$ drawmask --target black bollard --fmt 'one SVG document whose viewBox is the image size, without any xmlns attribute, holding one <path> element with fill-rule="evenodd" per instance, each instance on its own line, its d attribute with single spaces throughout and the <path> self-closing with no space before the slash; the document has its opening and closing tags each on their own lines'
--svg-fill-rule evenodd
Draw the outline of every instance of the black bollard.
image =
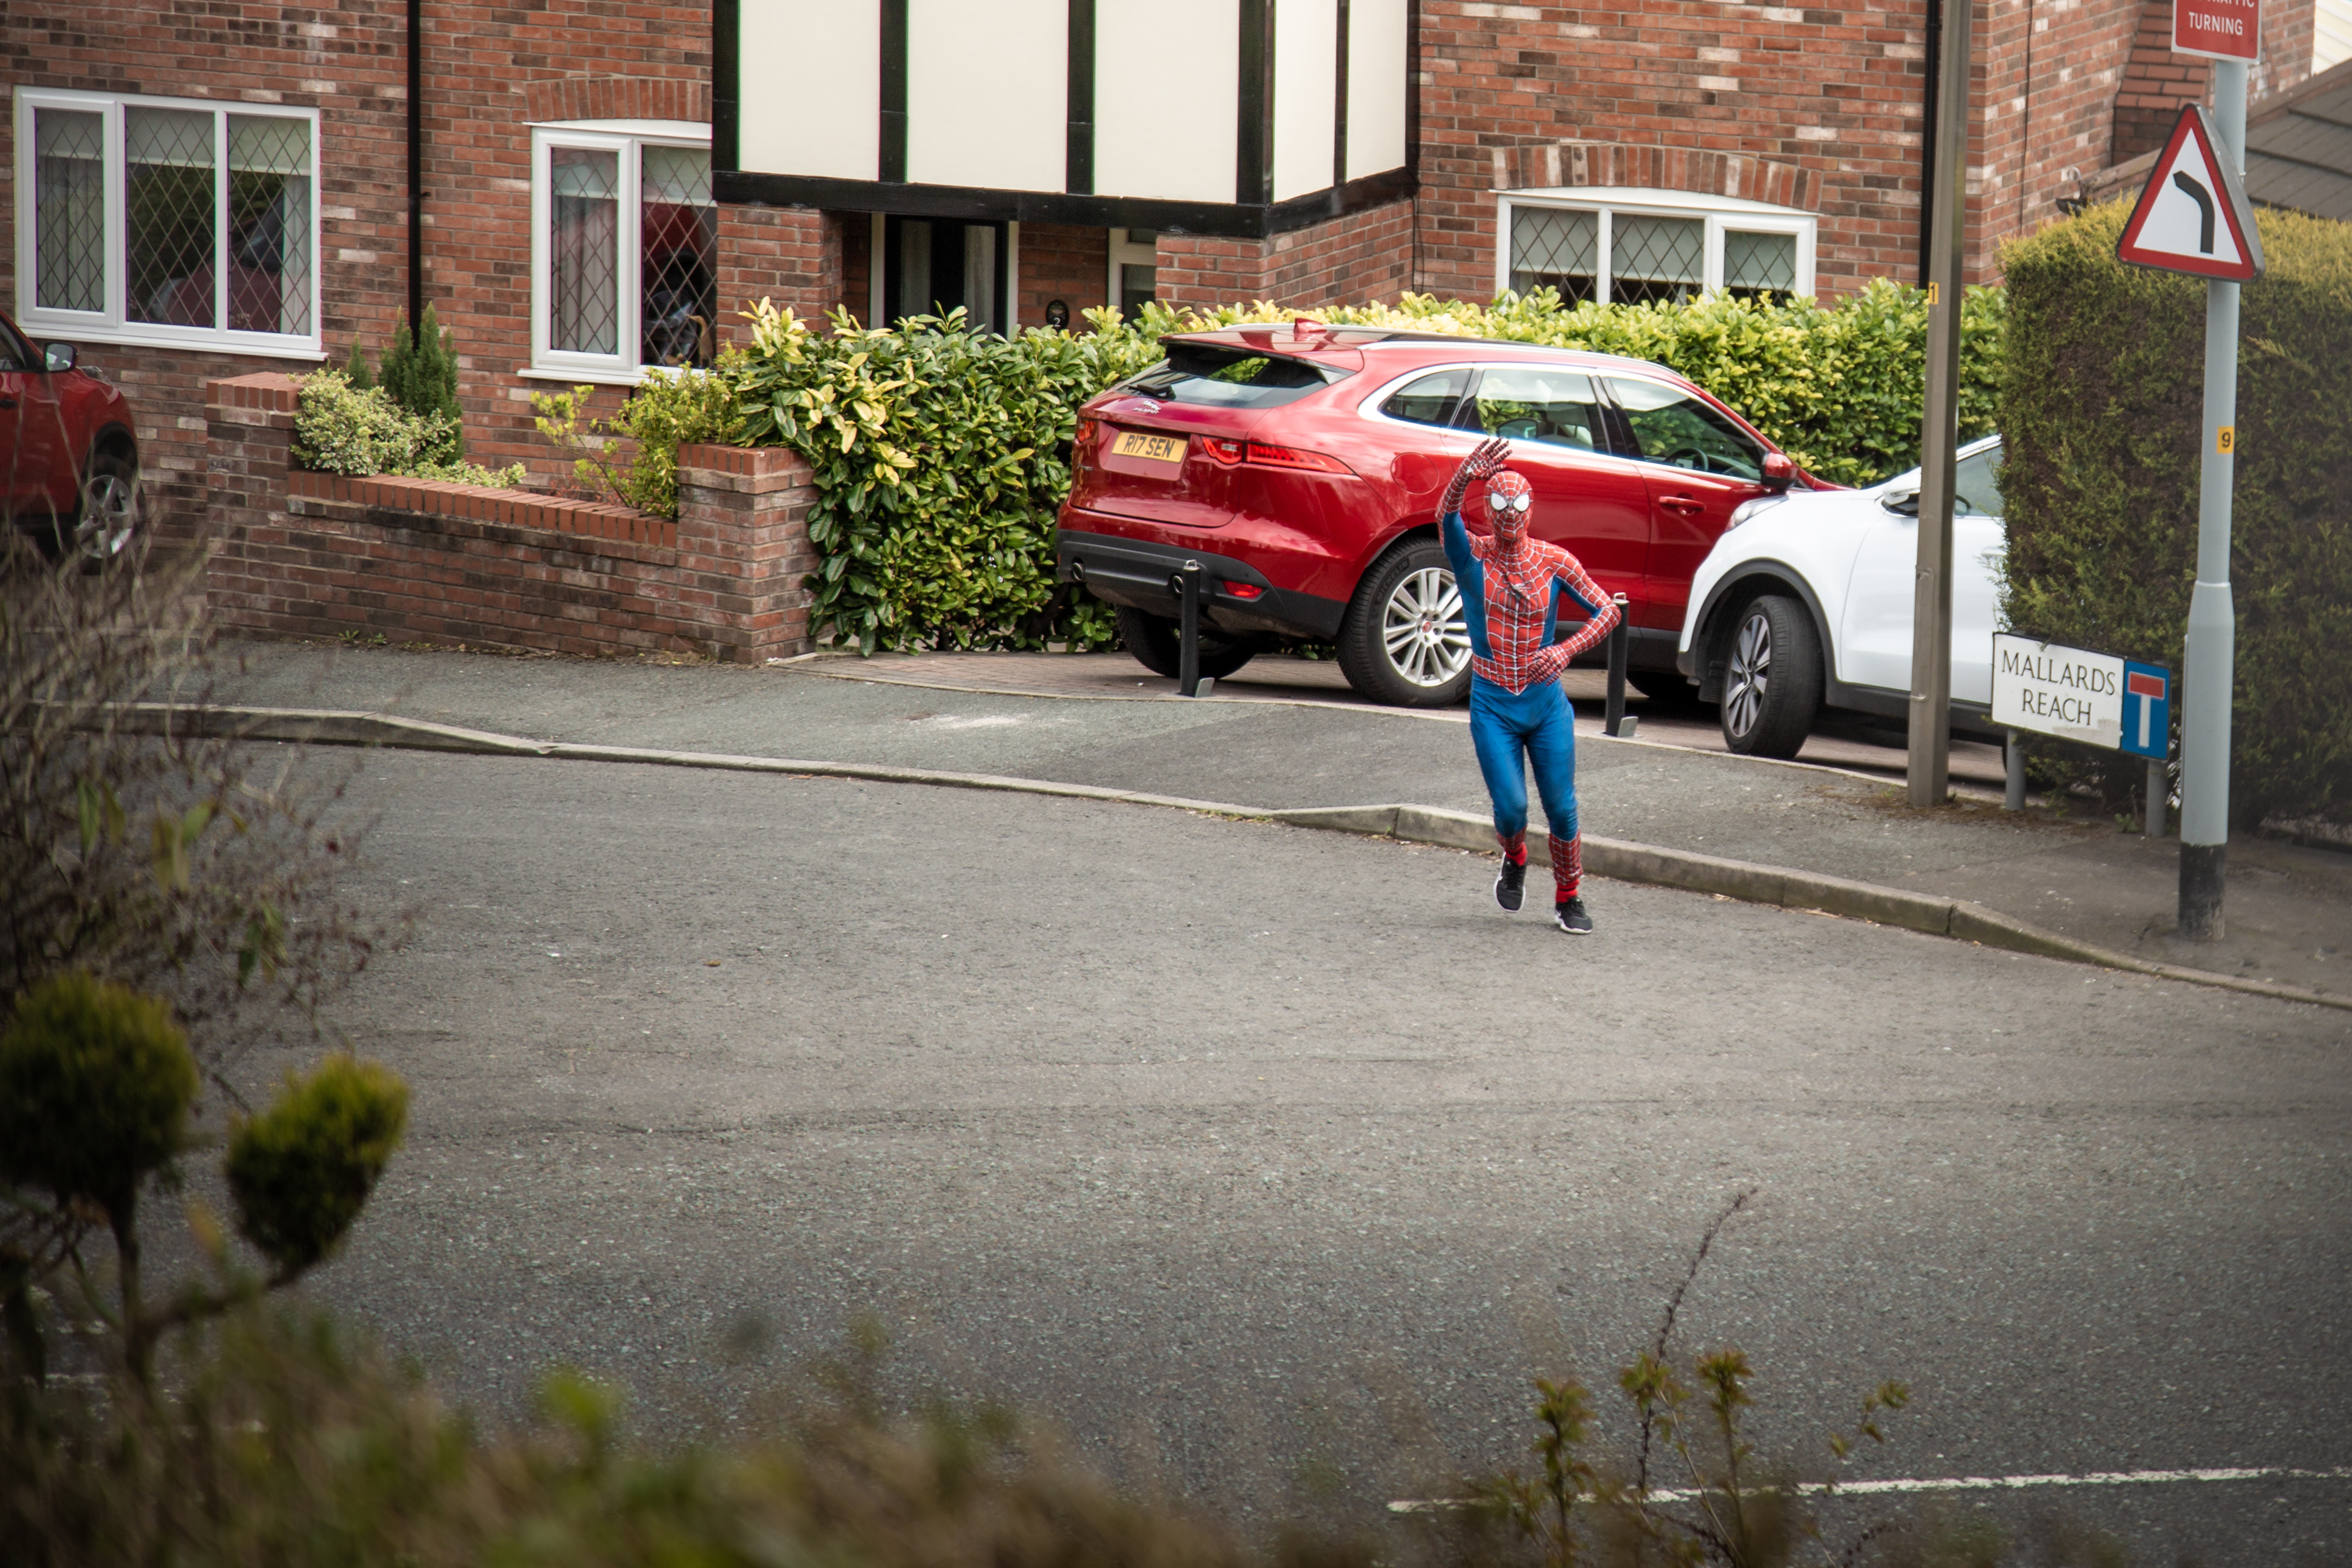
<svg viewBox="0 0 2352 1568">
<path fill-rule="evenodd" d="M 1171 585 L 1180 599 L 1180 648 L 1179 695 L 1192 698 L 1200 695 L 1199 645 L 1200 600 L 1203 573 L 1199 560 L 1187 560 L 1171 578 Z"/>
<path fill-rule="evenodd" d="M 1627 596 L 1621 593 L 1612 597 L 1620 613 L 1618 622 L 1607 637 L 1607 683 L 1604 733 L 1612 738 L 1619 736 L 1624 716 L 1630 636 L 1626 618 Z"/>
</svg>

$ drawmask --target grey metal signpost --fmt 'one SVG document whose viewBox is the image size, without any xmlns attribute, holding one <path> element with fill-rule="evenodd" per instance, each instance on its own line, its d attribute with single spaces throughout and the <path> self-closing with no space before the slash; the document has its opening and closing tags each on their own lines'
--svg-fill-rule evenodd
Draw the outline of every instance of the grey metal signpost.
<svg viewBox="0 0 2352 1568">
<path fill-rule="evenodd" d="M 1964 191 L 1969 126 L 1972 0 L 1945 0 L 1940 8 L 1936 138 L 1931 189 L 1924 193 L 1929 237 L 1927 263 L 1930 298 L 1922 447 L 1922 476 L 1916 526 L 1916 568 L 1906 768 L 1908 800 L 1912 805 L 1941 805 L 1948 795 L 1952 538 L 1958 437 L 1958 398 L 1962 287 Z"/>
<path fill-rule="evenodd" d="M 2230 575 L 2234 467 L 2234 420 L 2240 331 L 2240 284 L 2231 279 L 2208 279 L 2198 559 L 2186 636 L 2178 930 L 2191 940 L 2217 940 L 2223 936 L 2223 902 L 2228 831 L 2235 622 Z M 2217 152 L 2231 174 L 2242 181 L 2249 71 L 2242 61 L 2215 61 Z"/>
</svg>

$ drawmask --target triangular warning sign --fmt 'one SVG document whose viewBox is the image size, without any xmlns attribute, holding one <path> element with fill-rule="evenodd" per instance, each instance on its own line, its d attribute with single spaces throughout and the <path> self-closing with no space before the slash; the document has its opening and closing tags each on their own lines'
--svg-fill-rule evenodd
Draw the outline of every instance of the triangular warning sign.
<svg viewBox="0 0 2352 1568">
<path fill-rule="evenodd" d="M 2212 278 L 2246 281 L 2261 276 L 2264 266 L 2253 216 L 2238 175 L 2218 153 L 2218 141 L 2205 109 L 2192 104 L 2184 109 L 2169 140 L 2158 159 L 2119 241 L 2118 255 L 2125 262 Z"/>
</svg>

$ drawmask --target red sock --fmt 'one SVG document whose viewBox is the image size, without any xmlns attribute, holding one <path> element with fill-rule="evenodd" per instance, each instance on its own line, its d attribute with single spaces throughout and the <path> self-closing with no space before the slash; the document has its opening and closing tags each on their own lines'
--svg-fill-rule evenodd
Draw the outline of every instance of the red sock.
<svg viewBox="0 0 2352 1568">
<path fill-rule="evenodd" d="M 1527 864 L 1526 833 L 1523 830 L 1517 833 L 1506 836 L 1497 832 L 1496 836 L 1506 860 L 1516 866 Z"/>
<path fill-rule="evenodd" d="M 1581 877 L 1580 837 L 1580 833 L 1564 841 L 1556 835 L 1549 836 L 1551 864 L 1557 890 L 1556 903 L 1564 904 L 1578 894 Z"/>
</svg>

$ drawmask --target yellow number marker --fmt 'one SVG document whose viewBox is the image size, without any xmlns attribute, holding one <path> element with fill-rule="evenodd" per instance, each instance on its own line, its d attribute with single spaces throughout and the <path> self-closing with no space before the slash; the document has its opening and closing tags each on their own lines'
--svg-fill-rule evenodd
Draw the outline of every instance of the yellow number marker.
<svg viewBox="0 0 2352 1568">
<path fill-rule="evenodd" d="M 2226 455 L 2234 455 L 2234 426 L 2224 425 L 2217 428 L 2217 454 Z"/>
</svg>

